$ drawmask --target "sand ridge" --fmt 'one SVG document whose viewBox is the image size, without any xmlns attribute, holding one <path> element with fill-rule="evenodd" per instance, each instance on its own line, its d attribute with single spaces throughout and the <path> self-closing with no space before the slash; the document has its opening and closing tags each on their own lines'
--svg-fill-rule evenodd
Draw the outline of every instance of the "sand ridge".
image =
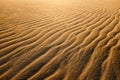
<svg viewBox="0 0 120 80">
<path fill-rule="evenodd" d="M 39 0 L 5 0 L 1 1 L 0 10 L 0 80 L 120 80 L 120 58 L 119 60 L 120 54 L 120 11 L 119 0 L 79 0 Z"/>
</svg>

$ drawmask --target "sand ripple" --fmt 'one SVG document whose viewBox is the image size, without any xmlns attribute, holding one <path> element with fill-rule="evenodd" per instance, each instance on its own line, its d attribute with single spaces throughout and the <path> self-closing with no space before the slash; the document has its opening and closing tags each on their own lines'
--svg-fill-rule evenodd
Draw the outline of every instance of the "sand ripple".
<svg viewBox="0 0 120 80">
<path fill-rule="evenodd" d="M 62 0 L 57 2 L 57 0 L 40 0 L 42 1 L 34 0 L 23 0 L 19 1 L 11 0 L 5 0 L 1 1 L 0 10 L 0 65 L 0 80 L 120 80 L 120 22 L 120 6 L 119 0 L 92 0 L 94 1 L 87 0 L 81 1 L 83 0 Z"/>
</svg>

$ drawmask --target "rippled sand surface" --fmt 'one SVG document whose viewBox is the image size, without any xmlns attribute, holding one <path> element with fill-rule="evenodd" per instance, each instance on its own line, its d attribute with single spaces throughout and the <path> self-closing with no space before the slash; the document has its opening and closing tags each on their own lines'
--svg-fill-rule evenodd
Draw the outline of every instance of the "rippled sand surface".
<svg viewBox="0 0 120 80">
<path fill-rule="evenodd" d="M 120 80 L 120 0 L 1 0 L 0 3 L 0 80 Z"/>
</svg>

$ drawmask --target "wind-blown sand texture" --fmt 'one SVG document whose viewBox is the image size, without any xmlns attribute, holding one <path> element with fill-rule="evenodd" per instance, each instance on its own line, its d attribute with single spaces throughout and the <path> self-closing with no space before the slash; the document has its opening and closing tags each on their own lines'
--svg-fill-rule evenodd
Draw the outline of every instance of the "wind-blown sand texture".
<svg viewBox="0 0 120 80">
<path fill-rule="evenodd" d="M 0 80 L 120 80 L 120 0 L 1 0 L 0 3 Z"/>
</svg>

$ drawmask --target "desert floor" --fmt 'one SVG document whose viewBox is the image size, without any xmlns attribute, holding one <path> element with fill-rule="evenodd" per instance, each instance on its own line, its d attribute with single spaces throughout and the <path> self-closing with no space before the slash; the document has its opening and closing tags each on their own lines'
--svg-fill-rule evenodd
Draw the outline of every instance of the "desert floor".
<svg viewBox="0 0 120 80">
<path fill-rule="evenodd" d="M 0 80 L 120 80 L 120 0 L 0 0 Z"/>
</svg>

